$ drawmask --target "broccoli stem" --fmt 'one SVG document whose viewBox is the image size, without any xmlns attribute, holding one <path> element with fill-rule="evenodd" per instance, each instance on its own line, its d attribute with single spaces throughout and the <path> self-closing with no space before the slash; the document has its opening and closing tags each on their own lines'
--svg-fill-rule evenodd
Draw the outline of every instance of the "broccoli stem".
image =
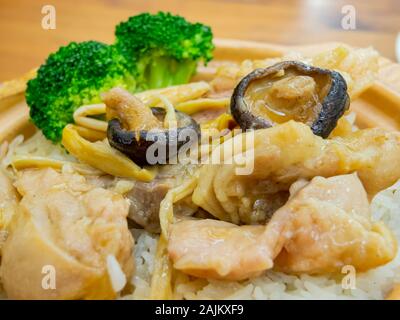
<svg viewBox="0 0 400 320">
<path fill-rule="evenodd" d="M 189 59 L 185 59 L 181 61 L 178 61 L 172 58 L 166 57 L 157 57 L 152 59 L 151 59 L 145 70 L 145 79 L 149 89 L 159 88 L 186 83 L 187 83 L 196 71 L 197 62 L 193 60 Z"/>
</svg>

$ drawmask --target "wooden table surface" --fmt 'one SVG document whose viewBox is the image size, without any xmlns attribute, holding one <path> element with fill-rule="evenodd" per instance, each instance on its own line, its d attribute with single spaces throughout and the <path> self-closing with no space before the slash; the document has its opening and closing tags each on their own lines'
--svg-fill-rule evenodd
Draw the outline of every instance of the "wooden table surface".
<svg viewBox="0 0 400 320">
<path fill-rule="evenodd" d="M 199 21 L 211 26 L 216 37 L 243 39 L 286 44 L 305 44 L 329 41 L 342 41 L 357 46 L 373 46 L 384 55 L 390 58 L 395 59 L 395 38 L 400 29 L 400 0 L 290 0 L 286 1 L 270 0 L 142 0 L 50 0 L 46 1 L 34 0 L 0 0 L 0 81 L 11 79 L 42 63 L 48 54 L 71 41 L 96 40 L 112 43 L 114 25 L 132 15 L 147 11 L 152 12 L 163 10 L 182 15 L 191 21 Z M 44 30 L 41 25 L 42 16 L 41 10 L 44 4 L 52 4 L 56 10 L 56 30 Z M 356 30 L 344 30 L 341 25 L 343 16 L 342 7 L 349 4 L 356 8 Z"/>
</svg>

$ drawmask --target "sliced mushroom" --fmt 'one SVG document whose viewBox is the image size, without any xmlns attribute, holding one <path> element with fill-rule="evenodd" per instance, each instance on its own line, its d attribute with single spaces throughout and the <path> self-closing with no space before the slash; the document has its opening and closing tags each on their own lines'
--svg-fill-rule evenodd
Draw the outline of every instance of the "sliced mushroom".
<svg viewBox="0 0 400 320">
<path fill-rule="evenodd" d="M 108 108 L 121 111 L 117 113 L 107 113 L 113 115 L 108 123 L 107 135 L 110 145 L 128 156 L 137 164 L 141 166 L 145 165 L 166 164 L 169 159 L 177 155 L 181 148 L 185 145 L 188 147 L 200 139 L 200 127 L 197 122 L 188 115 L 175 110 L 176 127 L 167 129 L 162 126 L 163 120 L 168 114 L 164 109 L 155 107 L 151 109 L 150 114 L 141 109 L 145 108 L 149 111 L 149 108 L 143 104 L 137 103 L 138 99 L 119 88 L 115 88 L 104 96 L 104 100 Z M 136 121 L 131 121 L 130 115 L 141 115 L 141 122 Z M 150 126 L 144 125 L 144 121 L 151 123 Z M 132 109 L 136 109 L 133 113 Z M 135 123 L 138 125 L 131 125 Z"/>
<path fill-rule="evenodd" d="M 313 67 L 297 61 L 284 61 L 267 68 L 255 70 L 242 79 L 234 90 L 231 101 L 231 113 L 242 129 L 256 129 L 265 128 L 291 120 L 302 122 L 310 126 L 314 134 L 326 138 L 336 126 L 338 120 L 349 107 L 349 97 L 347 93 L 347 85 L 343 77 L 337 72 L 330 70 Z"/>
</svg>

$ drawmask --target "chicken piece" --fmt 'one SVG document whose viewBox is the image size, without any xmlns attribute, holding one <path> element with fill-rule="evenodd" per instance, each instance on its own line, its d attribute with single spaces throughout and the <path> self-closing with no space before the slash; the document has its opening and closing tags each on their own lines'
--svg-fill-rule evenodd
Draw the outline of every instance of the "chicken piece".
<svg viewBox="0 0 400 320">
<path fill-rule="evenodd" d="M 280 219 L 286 219 L 286 214 L 290 215 L 284 247 L 275 260 L 276 267 L 285 272 L 298 273 L 302 272 L 311 273 L 320 273 L 339 272 L 344 265 L 352 265 L 359 271 L 365 271 L 387 263 L 395 257 L 397 250 L 397 243 L 394 236 L 382 222 L 372 222 L 368 198 L 361 182 L 356 174 L 327 178 L 317 177 L 304 187 L 294 185 L 294 195 L 283 208 L 278 210 L 272 221 Z"/>
<path fill-rule="evenodd" d="M 1 169 L 0 172 L 0 256 L 1 254 L 1 250 L 7 237 L 8 233 L 9 224 L 17 209 L 18 201 L 18 195 L 11 181 L 5 174 Z"/>
<path fill-rule="evenodd" d="M 130 202 L 130 208 L 128 217 L 148 231 L 154 233 L 159 233 L 160 231 L 159 211 L 161 202 L 169 190 L 182 183 L 186 178 L 192 174 L 192 171 L 196 169 L 197 165 L 190 165 L 176 164 L 174 165 L 165 165 L 161 167 L 155 179 L 150 182 L 133 181 L 133 187 L 126 195 Z M 193 204 L 180 201 L 174 205 L 175 215 L 191 215 L 197 210 L 193 209 Z"/>
<path fill-rule="evenodd" d="M 270 128 L 239 134 L 223 143 L 212 152 L 211 159 L 220 160 L 219 165 L 214 161 L 203 166 L 200 171 L 198 184 L 193 194 L 193 202 L 219 219 L 237 224 L 242 223 L 248 224 L 265 223 L 269 218 L 288 198 L 290 185 L 301 178 L 310 179 L 316 176 L 328 177 L 357 171 L 370 197 L 394 183 L 400 178 L 400 133 L 387 132 L 379 128 L 360 130 L 343 137 L 338 137 L 331 139 L 323 139 L 313 134 L 307 125 L 292 121 Z M 238 174 L 244 167 L 238 159 L 247 159 L 247 171 Z"/>
<path fill-rule="evenodd" d="M 4 288 L 10 299 L 103 299 L 114 298 L 121 288 L 115 288 L 115 277 L 110 275 L 110 262 L 117 262 L 118 276 L 121 280 L 121 270 L 128 279 L 134 268 L 132 254 L 134 241 L 127 227 L 128 202 L 119 194 L 88 184 L 83 176 L 75 173 L 59 173 L 52 169 L 23 170 L 15 184 L 22 197 L 17 213 L 11 222 L 9 235 L 4 246 L 0 273 Z M 47 265 L 55 268 L 55 289 L 46 289 L 41 286 L 45 275 L 43 271 Z"/>
<path fill-rule="evenodd" d="M 200 277 L 230 280 L 242 280 L 259 274 L 275 265 L 279 269 L 289 273 L 305 272 L 311 274 L 316 273 L 339 272 L 344 265 L 351 265 L 361 272 L 385 264 L 395 257 L 397 250 L 397 243 L 391 232 L 380 222 L 372 222 L 366 192 L 357 176 L 353 174 L 328 178 L 316 177 L 309 183 L 302 181 L 294 184 L 291 189 L 292 194 L 288 202 L 276 212 L 266 226 L 239 226 L 222 221 L 212 220 L 193 220 L 178 222 L 172 226 L 169 241 L 168 252 L 175 268 L 187 274 Z"/>
<path fill-rule="evenodd" d="M 266 241 L 264 234 L 265 226 L 239 226 L 226 222 L 217 220 L 205 219 L 203 220 L 184 220 L 172 225 L 168 247 L 169 257 L 172 259 L 174 268 L 190 275 L 205 278 L 240 280 L 259 275 L 263 271 L 269 269 L 273 266 L 273 262 L 272 258 L 277 254 L 274 250 L 278 242 L 273 234 L 268 245 L 261 241 Z"/>
<path fill-rule="evenodd" d="M 139 99 L 125 90 L 117 87 L 103 94 L 102 98 L 106 106 L 106 114 L 108 119 L 118 118 L 121 122 L 124 128 L 128 130 L 133 130 L 137 131 L 142 130 L 160 129 L 163 128 L 162 124 L 152 113 L 151 109 L 148 107 Z"/>
<path fill-rule="evenodd" d="M 131 219 L 145 229 L 150 232 L 156 233 L 160 231 L 159 210 L 161 201 L 163 200 L 166 194 L 173 186 L 173 179 L 163 180 L 157 179 L 147 183 L 145 182 L 135 181 L 132 189 L 126 196 L 130 201 L 129 218 Z"/>
</svg>

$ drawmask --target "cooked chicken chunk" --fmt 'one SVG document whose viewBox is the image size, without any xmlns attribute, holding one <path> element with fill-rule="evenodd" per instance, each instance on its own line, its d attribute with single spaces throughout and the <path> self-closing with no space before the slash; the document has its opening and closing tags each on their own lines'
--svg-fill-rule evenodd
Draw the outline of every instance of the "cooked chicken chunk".
<svg viewBox="0 0 400 320">
<path fill-rule="evenodd" d="M 129 200 L 130 204 L 129 214 L 128 217 L 148 231 L 155 233 L 159 233 L 160 229 L 159 214 L 160 204 L 169 190 L 179 185 L 196 169 L 197 165 L 186 165 L 177 164 L 173 165 L 166 165 L 160 168 L 156 177 L 153 181 L 149 182 L 133 181 L 133 186 L 126 196 Z M 175 204 L 175 215 L 189 215 L 194 213 L 193 204 L 188 204 L 184 201 L 181 201 Z"/>
<path fill-rule="evenodd" d="M 199 182 L 193 194 L 193 202 L 220 219 L 237 224 L 241 222 L 248 224 L 257 223 L 263 223 L 268 220 L 269 216 L 287 200 L 290 185 L 301 178 L 310 179 L 316 176 L 328 177 L 357 171 L 369 195 L 372 196 L 381 190 L 390 186 L 400 178 L 400 134 L 395 132 L 387 132 L 381 129 L 368 129 L 357 131 L 343 138 L 323 139 L 313 134 L 309 127 L 301 123 L 291 121 L 271 128 L 240 134 L 222 144 L 213 151 L 212 157 L 222 155 L 221 165 L 213 163 L 205 165 L 201 168 Z M 243 167 L 237 158 L 247 159 L 247 166 L 251 169 L 242 176 L 236 171 Z M 253 141 L 254 145 L 247 143 L 245 141 Z"/>
<path fill-rule="evenodd" d="M 4 243 L 6 239 L 8 234 L 8 230 L 10 222 L 16 211 L 18 203 L 18 195 L 10 179 L 6 176 L 2 170 L 0 170 L 0 256 L 1 254 L 1 250 Z"/>
<path fill-rule="evenodd" d="M 309 183 L 302 181 L 293 185 L 291 189 L 292 194 L 288 202 L 276 212 L 266 226 L 239 226 L 218 220 L 193 220 L 178 222 L 171 227 L 168 251 L 175 268 L 188 274 L 200 277 L 234 280 L 241 280 L 259 274 L 275 265 L 278 269 L 288 272 L 324 273 L 329 272 L 339 272 L 344 265 L 351 265 L 361 272 L 386 263 L 393 259 L 397 250 L 397 244 L 392 234 L 383 223 L 371 221 L 367 196 L 366 192 L 357 176 L 353 174 L 328 178 L 316 177 Z"/>
<path fill-rule="evenodd" d="M 203 220 L 188 220 L 179 222 L 173 225 L 170 234 L 168 249 L 169 255 L 173 262 L 174 268 L 194 276 L 208 278 L 239 280 L 257 275 L 273 266 L 272 257 L 277 254 L 272 252 L 276 241 L 273 242 L 271 247 L 264 245 L 259 241 L 264 239 L 264 226 L 239 226 L 226 222 L 217 220 L 205 219 Z"/>
<path fill-rule="evenodd" d="M 356 174 L 327 178 L 317 177 L 313 179 L 311 183 L 300 189 L 294 184 L 293 188 L 299 189 L 284 207 L 276 212 L 277 216 L 273 218 L 271 222 L 280 219 L 286 219 L 288 213 L 290 222 L 286 227 L 286 237 L 283 248 L 275 260 L 277 268 L 286 272 L 324 273 L 340 271 L 344 265 L 352 265 L 359 271 L 364 271 L 385 264 L 393 259 L 397 251 L 397 243 L 394 236 L 382 222 L 373 222 L 371 218 L 368 198 L 364 188 Z"/>
<path fill-rule="evenodd" d="M 10 232 L 3 249 L 3 255 L 0 273 L 8 297 L 14 299 L 61 299 L 112 298 L 116 296 L 115 287 L 108 265 L 109 260 L 117 261 L 126 278 L 133 273 L 133 261 L 132 256 L 133 240 L 127 226 L 128 202 L 119 194 L 88 184 L 83 176 L 75 173 L 59 173 L 52 169 L 24 170 L 15 184 L 18 190 L 23 197 L 10 227 Z M 56 273 L 54 290 L 41 287 L 44 276 L 43 267 L 51 265 Z"/>
<path fill-rule="evenodd" d="M 130 201 L 129 218 L 148 231 L 156 233 L 160 232 L 159 211 L 161 202 L 165 196 L 169 189 L 173 188 L 173 180 L 169 179 L 163 180 L 157 179 L 150 182 L 145 182 L 135 181 L 132 189 L 126 196 Z"/>
</svg>

